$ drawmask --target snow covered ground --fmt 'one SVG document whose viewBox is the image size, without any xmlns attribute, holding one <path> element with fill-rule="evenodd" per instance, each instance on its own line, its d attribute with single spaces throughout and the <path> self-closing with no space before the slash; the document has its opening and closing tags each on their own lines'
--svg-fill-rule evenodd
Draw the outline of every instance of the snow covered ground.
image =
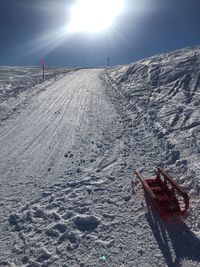
<svg viewBox="0 0 200 267">
<path fill-rule="evenodd" d="M 43 81 L 42 68 L 40 67 L 0 67 L 0 120 L 6 119 L 9 115 L 10 116 L 13 111 L 16 111 L 16 108 L 20 106 L 18 105 L 25 100 L 27 95 L 30 97 L 30 93 L 32 95 L 43 88 L 47 87 L 53 81 L 62 77 L 62 76 L 70 71 L 70 69 L 63 68 L 45 67 L 45 82 Z"/>
<path fill-rule="evenodd" d="M 198 198 L 200 189 L 199 177 L 200 173 L 199 159 L 200 151 L 199 145 L 200 123 L 199 107 L 200 101 L 200 48 L 196 47 L 177 51 L 140 61 L 134 64 L 107 69 L 59 70 L 46 81 L 35 85 L 37 79 L 30 77 L 30 87 L 26 79 L 16 76 L 7 69 L 6 75 L 12 77 L 14 81 L 10 87 L 10 79 L 4 78 L 0 98 L 0 179 L 1 183 L 0 194 L 0 266 L 24 266 L 28 267 L 53 266 L 65 267 L 108 266 L 116 267 L 151 266 L 200 266 L 200 203 Z M 190 197 L 191 206 L 186 218 L 162 220 L 145 200 L 142 188 L 133 173 L 135 169 L 139 169 L 148 177 L 157 165 L 163 166 L 187 191 Z M 20 86 L 24 88 L 21 92 L 16 89 Z M 14 69 L 18 74 L 21 69 Z"/>
</svg>

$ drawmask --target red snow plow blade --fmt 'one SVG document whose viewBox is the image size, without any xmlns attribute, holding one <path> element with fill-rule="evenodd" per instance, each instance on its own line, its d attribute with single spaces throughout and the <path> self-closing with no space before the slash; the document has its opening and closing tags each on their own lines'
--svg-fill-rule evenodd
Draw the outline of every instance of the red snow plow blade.
<svg viewBox="0 0 200 267">
<path fill-rule="evenodd" d="M 171 176 L 167 174 L 164 170 L 159 167 L 158 168 L 156 172 L 156 178 L 146 179 L 145 179 L 139 171 L 134 172 L 140 180 L 143 186 L 143 188 L 147 194 L 153 202 L 161 217 L 168 217 L 177 215 L 179 216 L 184 214 L 189 207 L 189 198 L 187 193 L 175 182 Z"/>
</svg>

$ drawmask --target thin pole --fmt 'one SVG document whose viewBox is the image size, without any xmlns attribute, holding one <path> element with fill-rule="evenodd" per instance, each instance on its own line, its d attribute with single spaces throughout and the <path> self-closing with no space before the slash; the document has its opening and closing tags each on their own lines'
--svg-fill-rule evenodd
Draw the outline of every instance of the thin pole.
<svg viewBox="0 0 200 267">
<path fill-rule="evenodd" d="M 109 68 L 110 64 L 110 58 L 105 59 L 107 60 L 107 65 Z"/>
<path fill-rule="evenodd" d="M 44 75 L 45 69 L 45 65 L 44 62 L 42 66 L 43 72 L 43 81 L 45 78 L 45 73 Z"/>
<path fill-rule="evenodd" d="M 44 81 L 45 78 L 45 61 L 43 58 L 40 63 L 42 67 L 42 77 Z"/>
</svg>

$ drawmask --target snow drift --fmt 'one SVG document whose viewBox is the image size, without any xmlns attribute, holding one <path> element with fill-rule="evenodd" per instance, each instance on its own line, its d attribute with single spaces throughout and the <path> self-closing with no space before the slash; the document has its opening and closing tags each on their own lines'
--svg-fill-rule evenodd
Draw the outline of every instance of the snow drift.
<svg viewBox="0 0 200 267">
<path fill-rule="evenodd" d="M 199 139 L 200 129 L 200 48 L 196 47 L 176 51 L 171 53 L 153 57 L 130 65 L 114 68 L 106 71 L 104 77 L 111 86 L 114 94 L 118 94 L 118 98 L 122 108 L 129 118 L 131 123 L 136 124 L 137 129 L 142 129 L 143 133 L 141 138 L 147 136 L 150 131 L 161 144 L 162 149 L 167 153 L 159 160 L 167 166 L 176 166 L 173 171 L 179 173 L 185 174 L 189 169 L 192 173 L 192 178 L 188 182 L 193 184 L 193 189 L 199 190 L 199 183 L 200 167 L 199 163 L 200 143 Z"/>
</svg>

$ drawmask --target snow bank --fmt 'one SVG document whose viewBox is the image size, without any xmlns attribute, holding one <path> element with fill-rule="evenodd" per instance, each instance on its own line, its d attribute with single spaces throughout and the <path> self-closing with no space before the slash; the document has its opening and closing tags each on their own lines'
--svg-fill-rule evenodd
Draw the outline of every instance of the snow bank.
<svg viewBox="0 0 200 267">
<path fill-rule="evenodd" d="M 132 132 L 129 133 L 130 142 L 138 141 L 136 145 L 134 153 L 138 153 L 138 167 L 148 171 L 157 165 L 161 165 L 169 170 L 176 179 L 188 192 L 191 198 L 190 223 L 192 228 L 199 233 L 199 227 L 196 227 L 197 223 L 195 218 L 200 215 L 199 203 L 200 179 L 200 84 L 200 47 L 193 47 L 180 50 L 167 54 L 163 54 L 134 63 L 130 65 L 107 69 L 104 73 L 103 77 L 109 87 L 108 92 L 111 96 L 115 97 L 115 101 L 120 103 L 119 109 L 124 113 L 124 118 L 129 121 Z"/>
</svg>

